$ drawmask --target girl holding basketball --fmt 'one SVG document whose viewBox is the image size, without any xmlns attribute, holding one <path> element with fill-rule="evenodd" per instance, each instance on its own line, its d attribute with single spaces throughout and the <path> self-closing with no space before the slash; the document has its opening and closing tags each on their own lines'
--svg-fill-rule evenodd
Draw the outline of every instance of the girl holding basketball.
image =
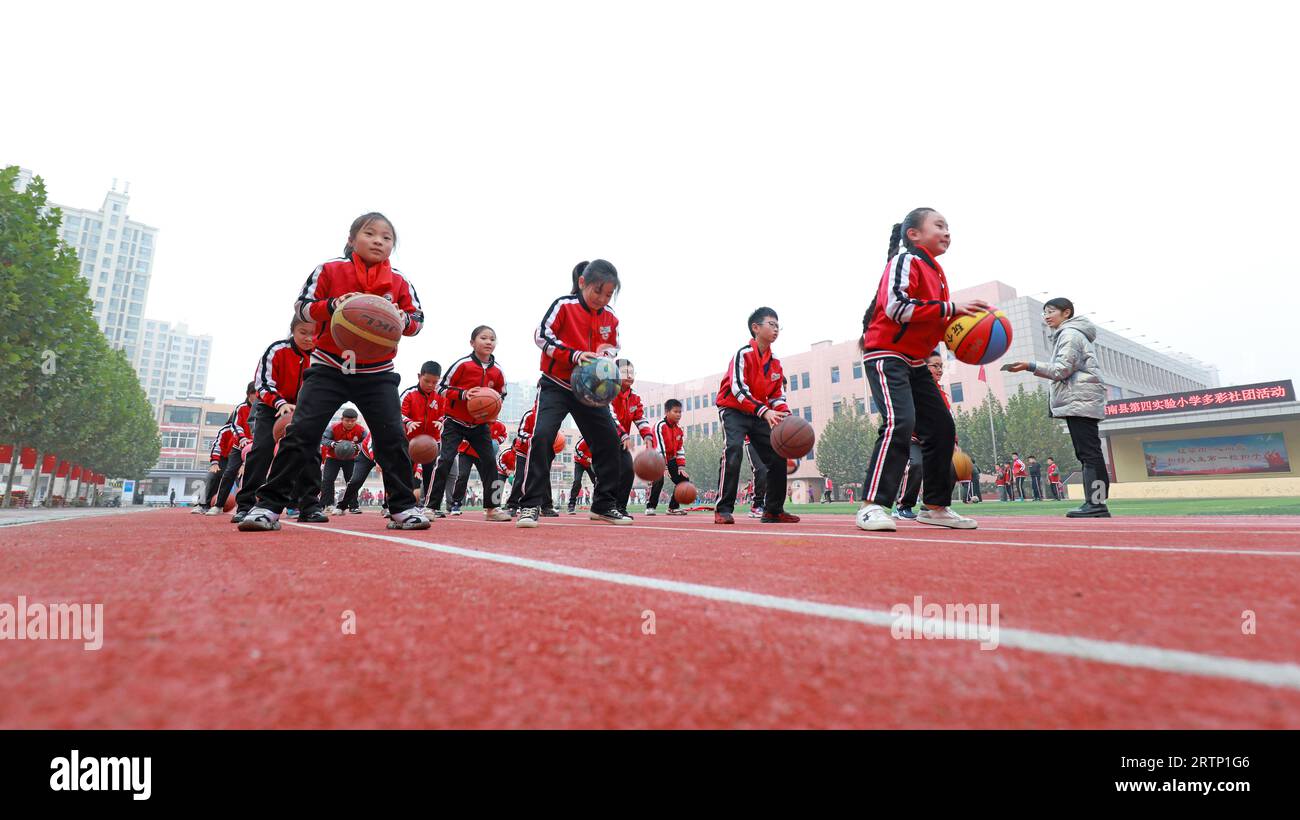
<svg viewBox="0 0 1300 820">
<path fill-rule="evenodd" d="M 959 304 L 950 300 L 947 278 L 936 260 L 948 249 L 951 238 L 946 218 L 932 208 L 916 208 L 892 228 L 886 268 L 863 319 L 862 360 L 872 395 L 883 416 L 880 431 L 865 475 L 863 505 L 856 515 L 857 527 L 869 531 L 896 531 L 896 525 L 890 514 L 908 461 L 912 432 L 917 432 L 921 442 L 925 508 L 914 518 L 917 522 L 959 529 L 974 529 L 978 524 L 949 508 L 956 479 L 951 465 L 955 436 L 955 423 L 936 382 L 927 369 L 924 359 L 943 339 L 947 326 L 956 317 L 990 309 L 988 304 L 978 299 Z"/>
<path fill-rule="evenodd" d="M 470 337 L 472 352 L 458 360 L 447 369 L 438 385 L 438 391 L 446 400 L 446 413 L 443 426 L 441 448 L 427 502 L 437 517 L 444 517 L 440 507 L 448 477 L 463 440 L 476 452 L 476 464 L 484 490 L 485 519 L 491 521 L 511 521 L 511 516 L 500 510 L 501 484 L 495 461 L 496 448 L 492 440 L 491 423 L 496 417 L 495 409 L 487 418 L 479 414 L 481 405 L 487 407 L 495 397 L 499 411 L 499 398 L 504 397 L 506 384 L 503 373 L 494 356 L 497 339 L 494 329 L 485 325 L 475 327 Z"/>
<path fill-rule="evenodd" d="M 418 505 L 409 481 L 412 471 L 398 397 L 399 376 L 393 371 L 393 352 L 374 361 L 359 361 L 352 350 L 344 350 L 329 331 L 332 315 L 350 299 L 366 293 L 381 297 L 397 308 L 403 324 L 402 335 L 413 336 L 420 331 L 424 318 L 418 297 L 407 279 L 388 262 L 396 242 L 396 230 L 384 215 L 373 211 L 357 218 L 351 225 L 343 256 L 323 263 L 312 272 L 297 297 L 296 314 L 305 321 L 314 322 L 319 327 L 310 365 L 303 373 L 292 424 L 281 442 L 266 482 L 257 492 L 255 505 L 238 525 L 242 531 L 279 530 L 279 514 L 293 501 L 294 484 L 313 455 L 335 411 L 346 402 L 354 403 L 371 429 L 373 454 L 383 474 L 393 529 L 427 529 L 431 524 Z"/>
<path fill-rule="evenodd" d="M 601 259 L 579 263 L 573 270 L 573 291 L 551 302 L 535 332 L 535 341 L 541 350 L 540 377 L 532 440 L 543 444 L 529 447 L 527 460 L 519 472 L 523 479 L 518 528 L 535 528 L 550 491 L 550 467 L 555 454 L 546 444 L 554 440 L 566 415 L 570 415 L 590 447 L 595 480 L 590 519 L 618 525 L 632 524 L 632 519 L 619 511 L 621 433 L 609 406 L 590 406 L 577 399 L 571 379 L 575 369 L 602 356 L 616 357 L 618 348 L 618 320 L 608 305 L 620 286 L 618 272 L 611 263 Z"/>
</svg>

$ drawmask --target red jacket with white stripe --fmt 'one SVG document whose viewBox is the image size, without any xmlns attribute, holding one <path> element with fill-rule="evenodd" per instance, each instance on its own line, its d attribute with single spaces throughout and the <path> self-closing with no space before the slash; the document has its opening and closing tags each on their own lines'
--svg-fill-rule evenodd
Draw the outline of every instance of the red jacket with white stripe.
<svg viewBox="0 0 1300 820">
<path fill-rule="evenodd" d="M 372 435 L 368 433 L 360 443 L 359 448 L 362 455 L 364 455 L 367 460 L 374 462 L 375 460 L 372 447 Z"/>
<path fill-rule="evenodd" d="M 721 382 L 716 401 L 718 407 L 738 410 L 745 413 L 762 417 L 771 409 L 789 411 L 784 395 L 782 367 L 779 360 L 774 357 L 770 349 L 765 353 L 760 353 L 756 339 L 735 353 Z"/>
<path fill-rule="evenodd" d="M 463 357 L 455 362 L 445 371 L 437 389 L 446 400 L 446 415 L 467 426 L 475 426 L 481 423 L 473 419 L 469 412 L 468 401 L 463 394 L 474 387 L 487 387 L 496 391 L 504 398 L 506 384 L 502 370 L 493 356 L 485 364 L 472 354 Z"/>
<path fill-rule="evenodd" d="M 413 287 L 397 269 L 391 269 L 391 278 L 387 284 L 377 284 L 369 291 L 363 287 L 356 268 L 361 258 L 354 253 L 352 258 L 337 258 L 319 265 L 309 276 L 298 297 L 296 311 L 302 319 L 317 323 L 318 329 L 315 349 L 312 353 L 312 362 L 342 370 L 345 364 L 342 350 L 330 332 L 330 321 L 334 307 L 334 299 L 349 293 L 371 293 L 382 297 L 394 304 L 405 317 L 404 336 L 415 336 L 421 328 L 424 318 L 420 303 Z M 374 362 L 353 362 L 352 371 L 358 374 L 385 372 L 393 369 L 393 359 Z"/>
<path fill-rule="evenodd" d="M 535 422 L 535 415 L 534 408 L 529 408 L 522 417 L 518 426 L 513 448 L 520 456 L 527 456 L 530 448 Z"/>
<path fill-rule="evenodd" d="M 574 461 L 577 465 L 588 468 L 592 466 L 592 458 L 590 450 L 584 438 L 580 438 L 575 446 L 574 455 Z"/>
<path fill-rule="evenodd" d="M 497 460 L 497 468 L 499 473 L 503 476 L 507 476 L 513 474 L 517 461 L 517 452 L 512 446 L 511 448 L 504 448 L 498 451 Z"/>
<path fill-rule="evenodd" d="M 444 399 L 436 390 L 425 394 L 417 384 L 403 391 L 400 397 L 401 414 L 408 439 L 421 435 L 429 435 L 438 440 L 441 440 L 441 427 L 439 423 L 444 417 Z"/>
<path fill-rule="evenodd" d="M 634 425 L 639 435 L 648 443 L 652 442 L 653 433 L 650 422 L 644 418 L 644 403 L 641 397 L 633 390 L 627 390 L 619 393 L 610 405 L 612 413 L 620 430 L 625 437 L 630 435 Z"/>
<path fill-rule="evenodd" d="M 251 440 L 252 434 L 249 418 L 253 406 L 246 400 L 236 407 L 227 423 L 236 426 L 240 435 L 244 438 Z"/>
<path fill-rule="evenodd" d="M 684 445 L 684 432 L 679 425 L 673 424 L 666 419 L 662 419 L 654 426 L 654 433 L 655 445 L 667 464 L 670 460 L 675 460 L 678 466 L 684 468 L 686 464 Z"/>
<path fill-rule="evenodd" d="M 951 300 L 946 277 L 941 267 L 927 251 L 919 248 L 898 254 L 889 261 L 879 283 L 871 308 L 871 317 L 863 337 L 864 361 L 887 356 L 904 359 L 912 366 L 922 366 L 926 356 L 938 346 L 955 314 L 955 305 Z"/>
<path fill-rule="evenodd" d="M 544 315 L 535 333 L 535 342 L 542 351 L 540 366 L 543 376 L 570 390 L 570 378 L 578 355 L 583 352 L 597 353 L 599 348 L 601 355 L 616 355 L 618 344 L 617 332 L 618 320 L 609 306 L 597 311 L 587 306 L 580 293 L 573 293 L 554 300 Z"/>
<path fill-rule="evenodd" d="M 323 457 L 333 457 L 333 445 L 338 442 L 345 441 L 350 441 L 360 445 L 369 434 L 365 427 L 358 423 L 353 426 L 351 430 L 345 430 L 341 421 L 327 428 L 322 441 Z"/>
<path fill-rule="evenodd" d="M 1028 477 L 1027 468 L 1025 462 L 1018 458 L 1013 461 L 1012 467 L 1013 471 L 1013 477 L 1018 478 Z"/>
<path fill-rule="evenodd" d="M 217 462 L 228 457 L 233 449 L 237 447 L 241 448 L 251 440 L 243 435 L 241 430 L 232 423 L 228 423 L 221 428 L 210 452 L 210 461 Z"/>
<path fill-rule="evenodd" d="M 295 404 L 302 381 L 303 373 L 310 363 L 310 354 L 299 349 L 291 338 L 273 342 L 259 358 L 253 381 L 259 396 L 263 402 L 277 410 L 284 404 Z"/>
</svg>

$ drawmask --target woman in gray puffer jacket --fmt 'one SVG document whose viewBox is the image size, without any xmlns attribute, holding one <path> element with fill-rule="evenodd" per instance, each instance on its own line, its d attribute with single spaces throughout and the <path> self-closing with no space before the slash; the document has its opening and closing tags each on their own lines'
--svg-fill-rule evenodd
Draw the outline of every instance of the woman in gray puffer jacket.
<svg viewBox="0 0 1300 820">
<path fill-rule="evenodd" d="M 1097 334 L 1096 326 L 1085 317 L 1075 317 L 1073 302 L 1064 298 L 1055 298 L 1044 304 L 1044 321 L 1053 331 L 1054 350 L 1051 362 L 1017 362 L 1003 367 L 1010 372 L 1030 371 L 1035 375 L 1052 381 L 1049 403 L 1051 415 L 1067 423 L 1076 455 L 1082 466 L 1085 501 L 1081 507 L 1067 513 L 1067 517 L 1111 517 L 1107 505 L 1109 480 L 1101 448 L 1098 425 L 1105 416 L 1106 389 L 1099 367 L 1093 343 Z"/>
</svg>

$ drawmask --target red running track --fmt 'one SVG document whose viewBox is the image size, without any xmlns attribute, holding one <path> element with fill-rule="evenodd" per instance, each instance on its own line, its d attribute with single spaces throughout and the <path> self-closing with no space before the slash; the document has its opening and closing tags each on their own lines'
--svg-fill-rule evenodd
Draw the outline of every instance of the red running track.
<svg viewBox="0 0 1300 820">
<path fill-rule="evenodd" d="M 93 652 L 72 641 L 0 640 L 0 727 L 405 727 L 918 727 L 1207 728 L 1300 726 L 1300 529 L 1292 518 L 1144 518 L 1089 522 L 998 517 L 970 534 L 905 523 L 898 534 L 859 534 L 849 516 L 809 515 L 800 525 L 714 527 L 707 516 L 639 518 L 635 527 L 616 528 L 575 517 L 547 519 L 533 532 L 467 517 L 441 520 L 425 533 L 388 532 L 374 513 L 270 533 L 238 533 L 226 520 L 166 511 L 0 528 L 0 601 L 104 603 L 104 648 Z M 919 596 L 927 603 L 999 605 L 1000 646 L 984 651 L 976 640 L 899 640 L 891 636 L 889 608 Z M 356 613 L 356 635 L 345 635 L 340 627 L 344 610 Z M 1245 610 L 1255 613 L 1256 634 L 1242 634 Z M 646 611 L 654 611 L 654 633 L 645 634 Z"/>
</svg>

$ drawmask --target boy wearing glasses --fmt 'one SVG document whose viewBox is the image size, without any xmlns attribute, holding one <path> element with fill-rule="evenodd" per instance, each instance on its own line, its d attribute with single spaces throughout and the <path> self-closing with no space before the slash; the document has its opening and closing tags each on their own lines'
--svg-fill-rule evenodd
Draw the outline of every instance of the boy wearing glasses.
<svg viewBox="0 0 1300 820">
<path fill-rule="evenodd" d="M 784 394 L 782 368 L 770 349 L 779 334 L 778 316 L 772 308 L 760 307 L 749 316 L 748 323 L 752 341 L 735 352 L 720 385 L 716 402 L 726 442 L 720 464 L 719 485 L 721 492 L 715 510 L 715 524 L 734 524 L 733 516 L 746 436 L 767 469 L 767 483 L 761 523 L 796 523 L 800 517 L 784 512 L 786 493 L 786 460 L 775 453 L 770 444 L 770 430 L 790 413 Z"/>
</svg>

